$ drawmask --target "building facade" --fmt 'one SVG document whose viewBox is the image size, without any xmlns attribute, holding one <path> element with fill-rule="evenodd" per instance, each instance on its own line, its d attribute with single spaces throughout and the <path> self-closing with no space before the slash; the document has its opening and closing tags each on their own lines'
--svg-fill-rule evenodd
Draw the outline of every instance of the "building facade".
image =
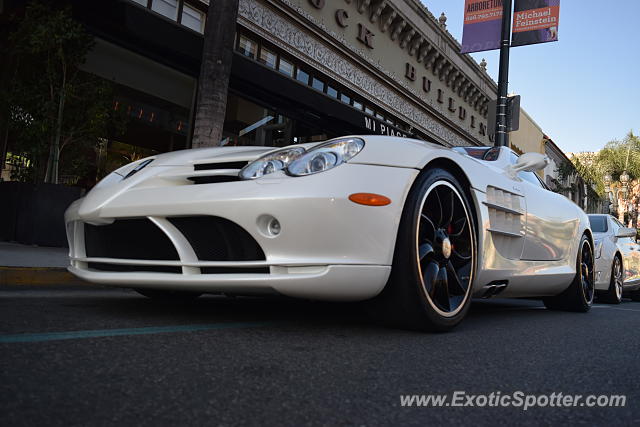
<svg viewBox="0 0 640 427">
<path fill-rule="evenodd" d="M 493 134 L 487 126 L 488 101 L 496 97 L 497 85 L 469 55 L 459 55 L 460 45 L 449 33 L 443 20 L 439 20 L 418 0 L 240 0 L 235 38 L 234 54 L 222 145 L 256 145 L 279 146 L 320 140 L 346 134 L 375 134 L 409 136 L 447 146 L 493 145 Z M 208 0 L 71 0 L 73 14 L 95 37 L 96 43 L 82 69 L 114 83 L 116 88 L 114 108 L 125 112 L 131 119 L 124 135 L 106 136 L 98 163 L 104 171 L 111 170 L 120 163 L 156 153 L 191 147 L 191 135 Z M 520 122 L 521 130 L 513 136 L 516 151 L 542 151 L 539 127 L 523 112 Z M 4 6 L 19 7 L 23 0 L 7 0 Z"/>
</svg>

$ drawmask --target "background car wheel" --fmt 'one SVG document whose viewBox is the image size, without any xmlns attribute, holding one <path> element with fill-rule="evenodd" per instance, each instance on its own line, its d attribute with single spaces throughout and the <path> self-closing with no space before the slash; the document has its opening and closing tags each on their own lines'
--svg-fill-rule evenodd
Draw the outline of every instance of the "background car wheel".
<svg viewBox="0 0 640 427">
<path fill-rule="evenodd" d="M 395 325 L 419 330 L 440 331 L 449 330 L 459 324 L 466 314 L 470 305 L 472 285 L 476 267 L 476 244 L 473 215 L 465 194 L 455 177 L 443 169 L 435 168 L 423 173 L 417 178 L 405 204 L 399 228 L 390 280 L 380 296 L 385 317 Z"/>
<path fill-rule="evenodd" d="M 134 290 L 142 295 L 152 299 L 159 300 L 170 301 L 168 300 L 181 301 L 186 301 L 191 300 L 197 298 L 202 295 L 202 293 L 183 291 L 166 290 L 148 289 L 144 289 L 138 288 Z"/>
<path fill-rule="evenodd" d="M 623 276 L 622 263 L 619 256 L 615 255 L 612 267 L 610 285 L 608 290 L 606 292 L 602 297 L 602 301 L 612 304 L 617 304 L 621 303 L 622 299 L 623 287 Z"/>
<path fill-rule="evenodd" d="M 590 308 L 593 302 L 594 294 L 594 262 L 592 246 L 587 235 L 583 235 L 581 239 L 577 257 L 576 274 L 570 286 L 562 293 L 556 296 L 547 298 L 543 300 L 546 307 L 550 309 L 562 310 L 580 312 L 587 312 Z"/>
</svg>

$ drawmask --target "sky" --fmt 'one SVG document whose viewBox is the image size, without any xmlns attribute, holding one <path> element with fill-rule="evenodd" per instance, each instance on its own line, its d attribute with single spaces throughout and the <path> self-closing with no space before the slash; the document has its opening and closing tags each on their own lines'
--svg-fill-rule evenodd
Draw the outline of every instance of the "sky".
<svg viewBox="0 0 640 427">
<path fill-rule="evenodd" d="M 546 134 L 565 152 L 596 151 L 612 140 L 621 140 L 631 130 L 640 135 L 640 26 L 637 21 L 640 14 L 640 0 L 561 0 L 558 42 L 517 47 L 510 49 L 509 92 L 521 95 L 521 105 Z M 462 40 L 464 0 L 420 0 L 438 18 L 443 11 L 447 17 L 447 29 L 458 41 Z M 477 62 L 486 59 L 490 76 L 497 82 L 499 59 L 499 50 L 471 54 Z"/>
</svg>

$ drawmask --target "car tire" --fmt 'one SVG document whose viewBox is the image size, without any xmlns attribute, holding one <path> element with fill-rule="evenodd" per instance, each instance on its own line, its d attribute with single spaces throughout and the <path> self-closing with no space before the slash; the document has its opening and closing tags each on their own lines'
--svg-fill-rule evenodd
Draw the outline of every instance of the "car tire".
<svg viewBox="0 0 640 427">
<path fill-rule="evenodd" d="M 166 290 L 150 289 L 146 289 L 138 288 L 134 290 L 140 294 L 148 298 L 156 300 L 169 301 L 187 301 L 195 299 L 202 295 L 202 293 L 185 291 Z"/>
<path fill-rule="evenodd" d="M 390 279 L 378 299 L 382 309 L 375 314 L 395 326 L 424 331 L 448 331 L 460 323 L 469 309 L 477 259 L 474 215 L 466 195 L 457 179 L 445 169 L 433 168 L 422 172 L 414 183 L 405 203 L 399 227 Z"/>
<path fill-rule="evenodd" d="M 610 285 L 607 291 L 602 296 L 602 301 L 611 304 L 620 304 L 622 300 L 623 288 L 623 276 L 622 261 L 618 255 L 616 255 L 612 264 L 611 271 L 611 276 Z"/>
<path fill-rule="evenodd" d="M 595 290 L 594 285 L 594 261 L 592 245 L 590 240 L 586 234 L 581 237 L 576 263 L 576 274 L 570 286 L 563 292 L 559 295 L 543 299 L 544 304 L 548 309 L 578 312 L 587 312 L 591 307 L 593 302 Z"/>
</svg>

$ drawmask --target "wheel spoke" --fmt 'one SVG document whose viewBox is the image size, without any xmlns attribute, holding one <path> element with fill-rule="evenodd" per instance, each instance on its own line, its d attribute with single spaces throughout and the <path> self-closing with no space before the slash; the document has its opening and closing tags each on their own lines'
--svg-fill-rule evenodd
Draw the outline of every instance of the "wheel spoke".
<svg viewBox="0 0 640 427">
<path fill-rule="evenodd" d="M 461 235 L 465 229 L 466 225 L 466 217 L 462 217 L 462 218 L 452 222 L 452 233 L 449 234 L 450 237 L 457 237 Z"/>
<path fill-rule="evenodd" d="M 588 280 L 584 279 L 583 278 L 582 283 L 583 287 L 585 291 L 585 295 L 590 299 L 592 291 L 592 287 L 590 282 Z"/>
<path fill-rule="evenodd" d="M 432 245 L 428 243 L 424 243 L 419 246 L 418 251 L 419 260 L 422 261 L 426 257 L 429 255 L 433 255 L 434 251 Z"/>
<path fill-rule="evenodd" d="M 435 194 L 435 199 L 432 204 L 427 205 L 428 201 L 425 205 L 429 210 L 433 210 L 437 215 L 438 219 L 435 223 L 436 228 L 440 227 L 442 222 L 443 216 L 442 206 L 442 202 L 437 188 L 430 194 Z M 435 214 L 434 216 L 435 220 Z"/>
<path fill-rule="evenodd" d="M 468 255 L 462 254 L 459 252 L 454 248 L 453 250 L 452 248 L 452 256 L 453 256 L 460 260 L 466 261 L 471 259 L 471 254 Z"/>
<path fill-rule="evenodd" d="M 421 212 L 420 223 L 420 239 L 424 239 L 427 237 L 422 233 L 428 233 L 428 241 L 433 241 L 435 236 L 436 227 L 432 220 L 428 216 Z"/>
<path fill-rule="evenodd" d="M 435 282 L 435 287 L 434 298 L 435 302 L 439 305 L 442 310 L 447 311 L 451 311 L 447 272 L 445 268 L 440 268 L 437 274 L 437 278 Z"/>
<path fill-rule="evenodd" d="M 449 283 L 449 293 L 452 295 L 465 295 L 466 291 L 465 287 L 462 283 L 459 276 L 450 260 L 446 266 L 447 275 Z"/>
<path fill-rule="evenodd" d="M 448 196 L 448 200 L 443 201 L 442 208 L 443 215 L 442 222 L 441 226 L 444 227 L 449 225 L 452 223 L 454 214 L 454 193 L 451 191 L 449 191 Z"/>
<path fill-rule="evenodd" d="M 431 261 L 426 264 L 422 270 L 422 276 L 425 287 L 427 292 L 431 298 L 433 298 L 436 285 L 437 275 L 438 277 L 439 267 L 435 261 Z"/>
</svg>

